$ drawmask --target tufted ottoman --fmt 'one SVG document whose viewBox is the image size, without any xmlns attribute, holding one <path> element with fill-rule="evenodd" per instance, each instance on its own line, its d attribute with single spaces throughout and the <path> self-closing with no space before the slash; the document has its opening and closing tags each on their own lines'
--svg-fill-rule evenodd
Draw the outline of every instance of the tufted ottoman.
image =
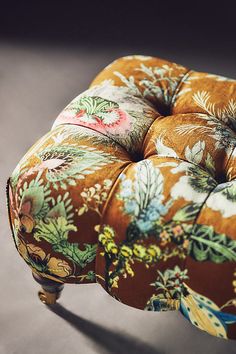
<svg viewBox="0 0 236 354">
<path fill-rule="evenodd" d="M 55 303 L 65 283 L 98 283 L 113 297 L 124 304 L 140 309 L 151 311 L 179 310 L 192 324 L 214 336 L 236 339 L 236 92 L 236 80 L 216 75 L 193 71 L 175 63 L 149 56 L 132 55 L 117 59 L 100 72 L 88 89 L 73 100 L 58 116 L 49 132 L 33 145 L 16 167 L 7 184 L 7 194 L 10 224 L 16 248 L 33 272 L 33 276 L 42 286 L 39 296 L 42 301 L 48 304 Z"/>
</svg>

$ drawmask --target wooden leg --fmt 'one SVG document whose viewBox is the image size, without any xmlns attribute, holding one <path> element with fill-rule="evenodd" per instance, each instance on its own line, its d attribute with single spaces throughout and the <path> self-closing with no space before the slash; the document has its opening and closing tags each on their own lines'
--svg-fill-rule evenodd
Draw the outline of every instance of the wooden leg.
<svg viewBox="0 0 236 354">
<path fill-rule="evenodd" d="M 42 290 L 38 292 L 39 299 L 45 304 L 49 305 L 54 304 L 55 304 L 58 298 L 59 298 L 64 287 L 64 284 L 45 278 L 44 278 L 33 272 L 32 273 L 33 277 L 36 281 L 36 282 L 40 284 L 42 288 Z"/>
</svg>

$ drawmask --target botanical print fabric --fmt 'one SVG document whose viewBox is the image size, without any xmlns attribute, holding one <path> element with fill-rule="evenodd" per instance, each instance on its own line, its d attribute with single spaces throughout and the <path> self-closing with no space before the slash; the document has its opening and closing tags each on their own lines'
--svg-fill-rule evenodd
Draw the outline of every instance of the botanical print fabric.
<svg viewBox="0 0 236 354">
<path fill-rule="evenodd" d="M 73 100 L 59 115 L 53 124 L 51 131 L 34 144 L 18 164 L 7 183 L 7 193 L 10 222 L 14 241 L 18 251 L 33 271 L 44 277 L 65 283 L 86 283 L 97 282 L 114 298 L 127 305 L 149 311 L 178 310 L 196 327 L 218 337 L 236 339 L 236 152 L 236 80 L 212 74 L 196 72 L 177 64 L 151 56 L 132 55 L 117 59 L 100 72 L 95 78 L 88 89 Z"/>
</svg>

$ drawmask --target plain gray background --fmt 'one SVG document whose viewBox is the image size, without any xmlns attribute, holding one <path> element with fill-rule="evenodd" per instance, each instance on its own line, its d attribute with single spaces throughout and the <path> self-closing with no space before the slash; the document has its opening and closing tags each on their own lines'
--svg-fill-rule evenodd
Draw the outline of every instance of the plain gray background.
<svg viewBox="0 0 236 354">
<path fill-rule="evenodd" d="M 39 301 L 36 294 L 39 287 L 33 280 L 30 270 L 17 253 L 9 229 L 6 209 L 5 188 L 6 180 L 22 156 L 34 142 L 49 130 L 54 119 L 68 102 L 85 89 L 96 74 L 114 59 L 123 55 L 136 54 L 155 55 L 187 66 L 200 71 L 206 71 L 236 78 L 235 59 L 229 55 L 217 55 L 209 50 L 205 53 L 193 49 L 184 51 L 172 49 L 148 50 L 142 43 L 131 50 L 124 47 L 103 47 L 96 48 L 88 43 L 80 47 L 66 47 L 28 43 L 7 42 L 1 41 L 0 47 L 0 185 L 1 240 L 0 271 L 0 354 L 29 354 L 54 353 L 61 354 L 130 353 L 152 354 L 161 353 L 202 353 L 226 354 L 236 353 L 236 342 L 216 338 L 197 329 L 177 312 L 155 313 L 138 310 L 120 303 L 106 293 L 99 284 L 66 285 L 58 306 L 53 312 Z"/>
</svg>

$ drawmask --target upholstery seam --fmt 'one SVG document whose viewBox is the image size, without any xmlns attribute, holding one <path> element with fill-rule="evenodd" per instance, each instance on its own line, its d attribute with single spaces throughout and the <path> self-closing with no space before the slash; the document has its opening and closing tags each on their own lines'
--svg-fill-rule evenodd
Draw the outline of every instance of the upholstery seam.
<svg viewBox="0 0 236 354">
<path fill-rule="evenodd" d="M 142 144 L 141 147 L 141 151 L 140 151 L 144 157 L 144 151 L 143 151 L 144 149 L 145 141 L 149 132 L 153 126 L 154 124 L 157 120 L 165 118 L 167 116 L 161 115 L 157 115 L 155 119 L 154 119 L 149 127 L 146 132 L 143 138 Z M 159 114 L 159 113 L 156 109 L 157 114 Z"/>
<path fill-rule="evenodd" d="M 174 99 L 176 94 L 177 94 L 177 90 L 179 90 L 181 85 L 182 84 L 184 79 L 189 76 L 192 71 L 194 70 L 188 69 L 187 70 L 183 76 L 179 81 L 176 88 L 175 89 L 173 94 L 171 98 L 170 106 L 170 110 L 168 115 L 161 115 L 159 111 L 154 107 L 154 108 L 158 115 L 153 121 L 149 128 L 147 130 L 145 134 L 142 142 L 141 153 L 143 153 L 143 148 L 145 144 L 145 140 L 149 132 L 149 131 L 152 127 L 156 120 L 167 117 L 173 115 L 172 113 L 173 103 L 174 103 L 173 100 Z"/>
<path fill-rule="evenodd" d="M 194 220 L 192 225 L 191 232 L 192 234 L 192 230 L 193 232 L 195 226 L 197 225 L 197 221 L 206 203 L 206 202 L 214 190 L 217 188 L 218 184 L 211 189 L 204 200 Z M 188 258 L 188 254 L 189 246 L 187 252 L 187 253 L 183 263 L 183 270 L 185 269 Z"/>
<path fill-rule="evenodd" d="M 231 158 L 236 147 L 236 146 L 233 146 L 231 153 L 230 153 L 227 161 L 225 167 L 226 175 L 227 173 L 227 169 Z"/>
<path fill-rule="evenodd" d="M 96 274 L 95 278 L 95 282 L 101 285 L 101 282 L 97 280 L 98 275 L 97 272 L 98 253 L 99 247 L 100 246 L 99 241 L 99 236 L 103 222 L 104 218 L 104 215 L 108 207 L 108 205 L 112 197 L 113 193 L 114 189 L 115 190 L 117 182 L 121 175 L 130 165 L 135 164 L 137 163 L 135 162 L 129 162 L 122 170 L 118 175 L 114 181 L 111 188 L 110 189 L 105 203 L 102 209 L 101 214 L 99 225 L 99 230 L 97 238 L 97 244 L 95 262 L 95 274 Z M 109 293 L 104 287 L 105 290 Z"/>
<path fill-rule="evenodd" d="M 100 134 L 109 139 L 113 142 L 118 145 L 129 155 L 131 161 L 131 157 L 133 157 L 129 151 L 118 142 L 111 137 L 101 132 L 90 127 L 85 127 L 85 126 L 81 124 L 69 123 L 62 123 L 57 125 L 56 124 L 55 129 L 56 127 L 61 126 L 65 126 L 69 125 L 74 126 L 79 126 L 83 128 L 86 128 Z M 54 128 L 52 129 L 50 130 L 52 131 L 54 130 Z"/>
<path fill-rule="evenodd" d="M 105 211 L 106 211 L 107 207 L 108 204 L 112 196 L 113 192 L 113 191 L 115 188 L 115 186 L 122 173 L 124 173 L 124 172 L 130 165 L 135 164 L 137 163 L 132 161 L 130 162 L 127 163 L 127 164 L 118 175 L 114 181 L 111 188 L 110 189 L 110 190 L 105 203 L 104 204 L 103 208 L 101 212 L 101 214 L 100 221 L 101 219 L 100 226 L 101 226 Z"/>
<path fill-rule="evenodd" d="M 173 113 L 172 112 L 175 101 L 175 99 L 177 95 L 180 90 L 181 85 L 183 84 L 184 80 L 190 76 L 190 74 L 194 72 L 194 70 L 188 69 L 184 75 L 179 81 L 172 96 L 170 104 L 170 112 L 171 114 L 169 115 L 173 115 Z"/>
<path fill-rule="evenodd" d="M 182 161 L 193 165 L 203 170 L 203 171 L 208 173 L 211 177 L 212 178 L 216 181 L 217 184 L 218 182 L 215 177 L 216 176 L 212 176 L 210 172 L 202 166 L 196 163 L 183 158 L 174 156 L 162 155 L 152 154 L 152 155 L 145 157 L 145 159 L 152 158 L 170 158 Z"/>
<path fill-rule="evenodd" d="M 9 195 L 10 183 L 11 177 L 8 177 L 6 185 L 6 194 L 7 204 L 8 218 L 10 226 L 12 237 L 14 241 L 15 246 L 18 252 L 18 249 L 15 238 L 13 230 L 13 226 L 10 210 L 10 204 Z"/>
</svg>

